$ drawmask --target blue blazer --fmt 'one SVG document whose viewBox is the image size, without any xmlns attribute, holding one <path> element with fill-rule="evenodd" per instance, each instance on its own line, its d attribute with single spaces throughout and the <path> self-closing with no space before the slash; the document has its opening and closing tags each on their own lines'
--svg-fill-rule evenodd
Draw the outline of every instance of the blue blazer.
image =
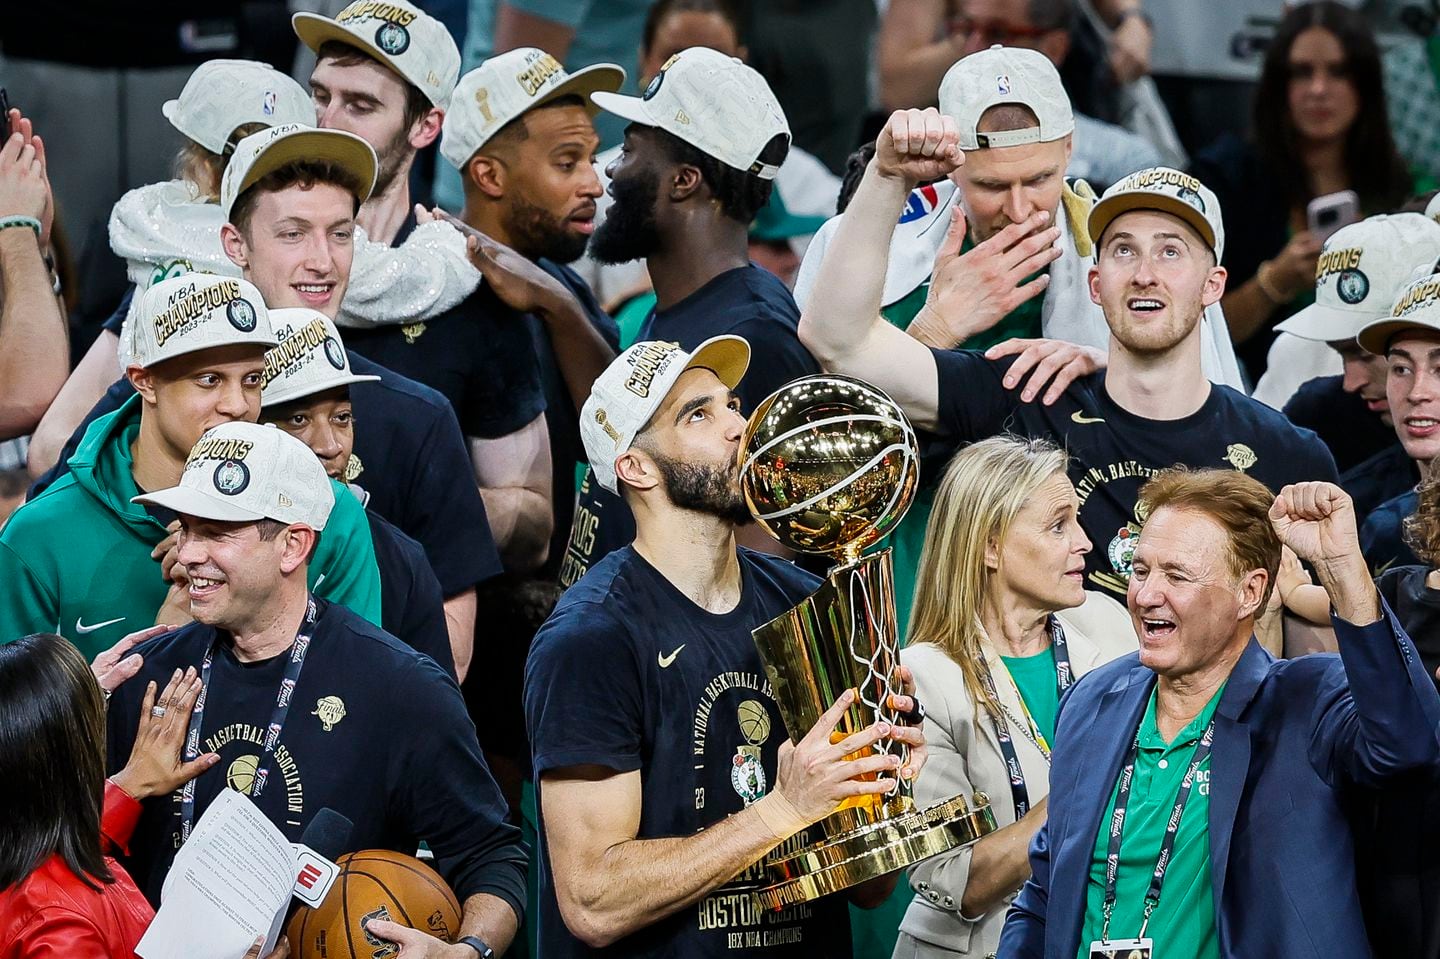
<svg viewBox="0 0 1440 959">
<path fill-rule="evenodd" d="M 1277 661 L 1252 638 L 1231 675 L 1216 711 L 1209 812 L 1211 868 L 1219 948 L 1225 959 L 1368 957 L 1371 953 L 1357 898 L 1353 844 L 1343 804 L 1349 784 L 1376 785 L 1415 767 L 1440 765 L 1440 696 L 1407 635 L 1386 606 L 1381 621 L 1360 628 L 1332 617 L 1341 652 Z M 1157 677 L 1132 654 L 1092 671 L 1067 692 L 1057 724 L 1048 818 L 1030 846 L 1031 875 L 1012 905 L 997 954 L 1001 959 L 1077 959 L 1092 855 L 1100 822 Z"/>
</svg>

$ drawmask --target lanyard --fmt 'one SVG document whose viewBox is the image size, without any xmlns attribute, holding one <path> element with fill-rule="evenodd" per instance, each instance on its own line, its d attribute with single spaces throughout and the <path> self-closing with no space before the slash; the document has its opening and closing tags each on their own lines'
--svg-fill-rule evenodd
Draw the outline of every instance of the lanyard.
<svg viewBox="0 0 1440 959">
<path fill-rule="evenodd" d="M 291 648 L 277 695 L 276 704 L 269 723 L 249 794 L 252 799 L 261 795 L 268 777 L 268 764 L 277 744 L 288 714 L 292 696 L 300 675 L 317 619 L 317 609 L 314 596 L 307 598 L 306 614 Z M 202 687 L 191 715 L 183 755 L 187 763 L 199 756 L 200 733 L 204 709 L 210 690 L 211 669 L 216 648 L 220 641 L 218 634 L 208 648 L 202 662 L 200 676 Z M 193 777 L 181 790 L 181 843 L 187 841 L 194 825 L 195 785 L 197 780 Z"/>
<path fill-rule="evenodd" d="M 1177 790 L 1176 801 L 1168 821 L 1158 857 L 1146 895 L 1142 925 L 1137 938 L 1143 938 L 1152 912 L 1158 904 L 1164 879 L 1173 856 L 1179 826 L 1200 766 L 1210 754 L 1215 726 L 1213 718 L 1195 747 L 1186 772 Z M 1117 876 L 1125 816 L 1128 805 L 1139 748 L 1139 729 L 1120 777 L 1114 809 L 1111 820 L 1106 869 L 1106 883 L 1103 904 L 1104 920 L 1101 936 L 1101 942 L 1109 941 L 1108 932 L 1116 897 Z"/>
<path fill-rule="evenodd" d="M 992 715 L 991 719 L 1005 765 L 1010 776 L 1012 796 L 1017 821 L 1030 810 L 1030 802 L 1022 768 L 1019 762 L 1009 730 L 1009 723 L 1001 717 Z M 1048 620 L 1056 669 L 1058 694 L 1062 695 L 1074 681 L 1064 632 L 1058 620 L 1053 616 Z M 1021 729 L 1048 762 L 1050 754 L 1050 747 L 1034 720 L 1012 678 L 1011 683 L 1021 704 L 1028 729 Z M 983 653 L 979 652 L 981 672 L 987 691 L 996 702 L 1000 701 L 993 677 Z"/>
</svg>

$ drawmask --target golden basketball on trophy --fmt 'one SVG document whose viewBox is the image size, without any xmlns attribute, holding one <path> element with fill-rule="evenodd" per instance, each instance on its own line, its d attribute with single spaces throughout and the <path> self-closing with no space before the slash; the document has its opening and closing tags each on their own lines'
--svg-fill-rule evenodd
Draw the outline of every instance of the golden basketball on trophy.
<svg viewBox="0 0 1440 959">
<path fill-rule="evenodd" d="M 835 733 L 836 741 L 878 722 L 904 723 L 889 703 L 897 692 L 899 662 L 891 549 L 861 555 L 895 528 L 913 499 L 918 482 L 918 446 L 912 426 L 897 404 L 881 391 L 857 379 L 828 373 L 794 380 L 764 400 L 751 417 L 740 446 L 740 482 L 748 507 L 759 524 L 792 550 L 828 556 L 839 562 L 818 590 L 797 607 L 752 632 L 791 742 L 798 742 L 847 688 L 859 693 Z M 851 799 L 820 823 L 825 838 L 799 851 L 766 859 L 766 884 L 756 894 L 762 907 L 778 909 L 833 893 L 976 840 L 996 827 L 985 795 L 952 797 L 922 810 L 915 807 L 910 782 L 902 780 L 892 794 Z M 905 744 L 884 738 L 869 749 L 908 758 Z"/>
</svg>

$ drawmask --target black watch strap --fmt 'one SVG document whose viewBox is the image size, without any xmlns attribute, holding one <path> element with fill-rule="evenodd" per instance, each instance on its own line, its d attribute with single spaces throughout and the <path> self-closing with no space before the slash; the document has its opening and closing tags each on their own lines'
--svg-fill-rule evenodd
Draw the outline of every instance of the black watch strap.
<svg viewBox="0 0 1440 959">
<path fill-rule="evenodd" d="M 465 936 L 457 940 L 457 944 L 465 944 L 475 949 L 481 959 L 495 959 L 495 953 L 484 941 L 474 936 Z"/>
</svg>

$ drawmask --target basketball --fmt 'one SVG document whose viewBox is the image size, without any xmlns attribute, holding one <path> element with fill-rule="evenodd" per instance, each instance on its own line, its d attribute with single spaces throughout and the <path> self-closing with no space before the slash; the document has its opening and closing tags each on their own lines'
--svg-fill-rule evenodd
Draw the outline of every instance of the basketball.
<svg viewBox="0 0 1440 959">
<path fill-rule="evenodd" d="M 786 546 L 800 552 L 839 555 L 852 562 L 861 551 L 886 536 L 903 517 L 918 484 L 918 444 L 911 425 L 900 407 L 885 393 L 863 381 L 835 374 L 822 374 L 794 380 L 758 404 L 741 441 L 740 483 L 748 508 L 759 524 Z"/>
<path fill-rule="evenodd" d="M 415 928 L 450 943 L 460 934 L 461 906 L 443 879 L 431 868 L 414 857 L 387 850 L 365 850 L 341 856 L 336 862 L 340 871 L 325 900 L 316 908 L 300 908 L 286 929 L 293 955 L 301 959 L 388 959 L 399 953 L 399 947 L 366 933 L 363 923 L 380 918 Z"/>
</svg>

